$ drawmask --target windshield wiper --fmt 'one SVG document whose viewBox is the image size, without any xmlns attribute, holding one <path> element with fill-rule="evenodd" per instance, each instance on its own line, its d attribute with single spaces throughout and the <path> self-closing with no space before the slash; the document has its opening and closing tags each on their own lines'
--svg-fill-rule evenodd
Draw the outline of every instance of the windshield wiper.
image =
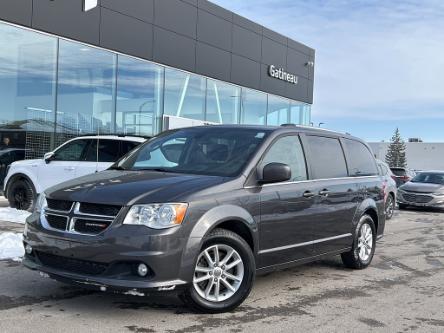
<svg viewBox="0 0 444 333">
<path fill-rule="evenodd" d="M 129 169 L 126 169 L 120 166 L 111 166 L 111 167 L 107 169 L 109 170 L 115 170 L 126 171 Z"/>
<path fill-rule="evenodd" d="M 134 169 L 132 170 L 139 171 L 149 171 L 164 172 L 166 173 L 170 172 L 174 172 L 170 170 L 165 168 L 136 168 L 138 169 Z"/>
</svg>

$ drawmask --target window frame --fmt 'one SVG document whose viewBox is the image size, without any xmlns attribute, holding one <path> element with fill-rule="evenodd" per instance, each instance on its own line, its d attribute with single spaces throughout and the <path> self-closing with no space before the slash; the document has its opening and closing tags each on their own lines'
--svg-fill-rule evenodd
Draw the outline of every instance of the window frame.
<svg viewBox="0 0 444 333">
<path fill-rule="evenodd" d="M 263 152 L 260 158 L 253 168 L 252 173 L 250 177 L 254 177 L 254 182 L 257 183 L 257 175 L 261 175 L 260 174 L 262 170 L 261 170 L 260 166 L 268 153 L 277 141 L 283 138 L 292 136 L 299 140 L 301 147 L 304 159 L 305 168 L 306 176 L 306 180 L 296 181 L 289 181 L 277 183 L 268 184 L 264 184 L 261 186 L 274 185 L 282 185 L 295 183 L 299 183 L 312 180 L 310 178 L 310 173 L 307 153 L 301 135 L 303 133 L 294 132 L 296 133 L 285 133 L 277 136 L 271 140 L 267 147 Z"/>
<path fill-rule="evenodd" d="M 56 162 L 84 162 L 86 152 L 89 148 L 93 139 L 89 138 L 80 137 L 75 139 L 66 142 L 53 151 L 53 161 Z M 76 142 L 78 141 L 87 141 L 78 160 L 63 160 L 55 159 L 55 157 L 60 150 L 64 148 L 68 145 Z"/>
</svg>

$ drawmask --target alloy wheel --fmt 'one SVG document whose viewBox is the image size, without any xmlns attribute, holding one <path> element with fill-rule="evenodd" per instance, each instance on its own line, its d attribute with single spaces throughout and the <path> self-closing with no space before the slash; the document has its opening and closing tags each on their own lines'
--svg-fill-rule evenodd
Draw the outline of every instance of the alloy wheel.
<svg viewBox="0 0 444 333">
<path fill-rule="evenodd" d="M 364 223 L 361 228 L 358 240 L 358 254 L 361 261 L 366 262 L 370 257 L 372 252 L 373 244 L 373 234 L 372 229 L 370 225 L 366 223 Z"/>
<path fill-rule="evenodd" d="M 386 218 L 390 219 L 393 216 L 394 212 L 394 201 L 391 195 L 389 195 L 387 199 L 386 206 Z"/>
<path fill-rule="evenodd" d="M 198 258 L 193 279 L 193 285 L 197 293 L 205 300 L 213 302 L 219 302 L 224 301 L 232 297 L 239 289 L 243 280 L 244 274 L 244 264 L 241 257 L 237 251 L 229 245 L 223 244 L 216 244 L 208 247 L 201 252 Z"/>
</svg>

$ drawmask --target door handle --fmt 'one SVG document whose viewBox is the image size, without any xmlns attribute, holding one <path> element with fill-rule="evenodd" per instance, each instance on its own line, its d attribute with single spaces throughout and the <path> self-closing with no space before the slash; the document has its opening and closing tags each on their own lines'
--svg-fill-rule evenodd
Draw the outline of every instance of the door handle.
<svg viewBox="0 0 444 333">
<path fill-rule="evenodd" d="M 73 167 L 65 167 L 64 170 L 67 171 L 72 171 L 76 169 Z"/>
<path fill-rule="evenodd" d="M 324 196 L 328 196 L 330 193 L 330 191 L 326 189 L 325 189 L 321 191 L 320 190 L 319 195 Z"/>
<path fill-rule="evenodd" d="M 309 191 L 307 191 L 303 193 L 303 197 L 306 198 L 311 198 L 315 196 L 315 194 Z"/>
</svg>

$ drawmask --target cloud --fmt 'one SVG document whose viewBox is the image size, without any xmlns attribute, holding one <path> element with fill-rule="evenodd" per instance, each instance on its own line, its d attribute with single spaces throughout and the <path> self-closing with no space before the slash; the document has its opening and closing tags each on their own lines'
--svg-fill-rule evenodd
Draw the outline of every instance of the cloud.
<svg viewBox="0 0 444 333">
<path fill-rule="evenodd" d="M 440 0 L 406 0 L 402 1 L 388 0 L 312 0 L 308 1 L 296 0 L 261 0 L 216 0 L 215 2 L 281 33 L 316 49 L 315 86 L 315 96 L 313 108 L 313 115 L 316 119 L 348 117 L 367 119 L 379 119 L 444 118 L 444 98 L 443 89 L 444 67 L 444 2 Z"/>
</svg>

